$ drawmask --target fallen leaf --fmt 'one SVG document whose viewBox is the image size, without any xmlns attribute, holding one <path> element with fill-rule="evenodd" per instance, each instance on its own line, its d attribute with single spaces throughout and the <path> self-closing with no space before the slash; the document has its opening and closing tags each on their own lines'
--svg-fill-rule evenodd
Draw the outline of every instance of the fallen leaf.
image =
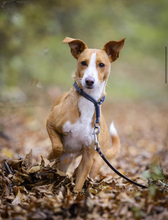
<svg viewBox="0 0 168 220">
<path fill-rule="evenodd" d="M 41 165 L 38 165 L 34 166 L 29 169 L 29 173 L 34 173 L 38 172 L 41 168 Z"/>
</svg>

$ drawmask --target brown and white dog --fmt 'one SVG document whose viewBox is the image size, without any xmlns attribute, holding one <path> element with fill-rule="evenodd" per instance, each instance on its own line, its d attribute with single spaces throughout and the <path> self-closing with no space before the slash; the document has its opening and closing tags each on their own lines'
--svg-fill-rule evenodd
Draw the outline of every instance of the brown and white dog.
<svg viewBox="0 0 168 220">
<path fill-rule="evenodd" d="M 82 96 L 81 97 L 73 86 L 71 90 L 62 95 L 56 102 L 47 120 L 47 130 L 52 144 L 52 148 L 47 155 L 49 160 L 58 159 L 57 168 L 65 173 L 73 159 L 82 154 L 82 158 L 76 172 L 76 183 L 74 188 L 74 192 L 80 192 L 88 175 L 94 179 L 97 175 L 102 165 L 103 161 L 94 148 L 94 140 L 93 131 L 95 119 L 95 109 L 94 104 Z M 96 49 L 89 49 L 83 41 L 66 37 L 62 43 L 68 43 L 73 57 L 77 59 L 77 67 L 73 78 L 81 89 L 96 100 L 100 100 L 105 94 L 105 88 L 110 73 L 111 65 L 119 56 L 119 54 L 123 47 L 125 39 L 117 41 L 111 41 L 105 44 L 102 50 Z M 110 126 L 110 133 L 112 140 L 112 148 L 109 148 L 109 132 L 103 115 L 101 113 L 100 120 L 100 133 L 98 136 L 98 140 L 102 151 L 109 160 L 116 156 L 120 148 L 120 143 L 118 135 L 113 123 Z"/>
</svg>

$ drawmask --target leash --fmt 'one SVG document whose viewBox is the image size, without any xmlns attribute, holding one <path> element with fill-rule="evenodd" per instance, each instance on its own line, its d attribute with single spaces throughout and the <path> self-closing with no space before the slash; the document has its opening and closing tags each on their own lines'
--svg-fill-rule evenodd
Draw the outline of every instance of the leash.
<svg viewBox="0 0 168 220">
<path fill-rule="evenodd" d="M 129 182 L 142 188 L 148 188 L 147 186 L 140 184 L 130 179 L 118 171 L 107 159 L 101 150 L 100 145 L 99 147 L 98 137 L 97 139 L 99 132 L 100 134 L 100 120 L 99 122 L 100 116 L 100 105 L 104 102 L 105 98 L 105 96 L 104 96 L 98 101 L 97 101 L 92 97 L 83 91 L 83 89 L 79 87 L 77 83 L 75 81 L 73 85 L 79 94 L 87 99 L 93 103 L 94 103 L 96 112 L 96 120 L 94 126 L 94 133 L 93 131 L 94 139 L 94 143 L 95 149 L 99 154 L 107 165 L 117 174 L 121 177 L 125 179 Z"/>
</svg>

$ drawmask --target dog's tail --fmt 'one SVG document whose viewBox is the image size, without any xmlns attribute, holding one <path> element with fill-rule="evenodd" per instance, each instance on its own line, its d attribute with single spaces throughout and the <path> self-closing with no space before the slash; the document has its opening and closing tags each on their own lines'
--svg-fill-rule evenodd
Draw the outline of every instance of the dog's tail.
<svg viewBox="0 0 168 220">
<path fill-rule="evenodd" d="M 115 157 L 119 153 L 120 149 L 120 142 L 119 137 L 117 133 L 117 131 L 115 127 L 113 121 L 110 126 L 110 133 L 112 141 L 112 147 L 107 150 L 105 155 L 107 159 L 111 159 Z"/>
</svg>

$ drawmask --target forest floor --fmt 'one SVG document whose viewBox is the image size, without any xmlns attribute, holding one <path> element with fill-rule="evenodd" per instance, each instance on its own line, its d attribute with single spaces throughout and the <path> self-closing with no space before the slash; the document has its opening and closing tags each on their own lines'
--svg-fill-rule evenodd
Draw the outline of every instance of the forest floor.
<svg viewBox="0 0 168 220">
<path fill-rule="evenodd" d="M 0 203 L 0 219 L 21 220 L 29 220 L 86 219 L 135 219 L 160 220 L 168 218 L 168 104 L 159 102 L 153 103 L 147 101 L 132 103 L 134 102 L 125 102 L 115 103 L 105 102 L 102 107 L 104 116 L 109 125 L 111 121 L 114 121 L 121 140 L 121 151 L 117 158 L 111 161 L 114 166 L 121 172 L 133 180 L 145 185 L 149 185 L 149 188 L 143 189 L 129 183 L 118 176 L 104 164 L 95 182 L 88 178 L 81 193 L 77 197 L 73 195 L 72 190 L 74 186 L 74 179 L 73 172 L 80 158 L 74 163 L 70 167 L 67 174 L 62 173 L 49 163 L 46 158 L 47 151 L 51 146 L 45 127 L 45 122 L 52 106 L 50 103 L 44 102 L 45 97 L 41 97 L 38 101 L 34 100 L 33 104 L 22 104 L 10 102 L 1 102 L 0 115 Z"/>
</svg>

